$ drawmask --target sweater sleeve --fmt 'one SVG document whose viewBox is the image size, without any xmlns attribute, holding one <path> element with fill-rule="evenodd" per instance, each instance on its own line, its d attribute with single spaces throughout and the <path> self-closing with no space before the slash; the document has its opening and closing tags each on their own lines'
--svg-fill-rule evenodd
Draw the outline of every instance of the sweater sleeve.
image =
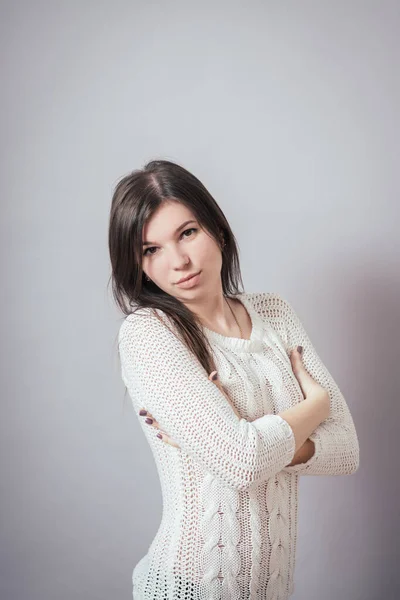
<svg viewBox="0 0 400 600">
<path fill-rule="evenodd" d="M 278 415 L 265 415 L 254 421 L 250 422 L 243 418 L 239 419 L 221 391 L 208 377 L 207 373 L 197 358 L 169 327 L 160 321 L 154 313 L 148 312 L 144 314 L 132 313 L 125 318 L 120 327 L 118 338 L 122 378 L 132 400 L 137 395 L 141 398 L 142 406 L 157 420 L 161 429 L 166 431 L 181 448 L 169 447 L 171 452 L 185 452 L 210 472 L 223 484 L 237 490 L 246 490 L 273 476 L 293 459 L 295 451 L 295 440 L 293 431 L 287 422 Z"/>
<path fill-rule="evenodd" d="M 290 304 L 280 296 L 276 295 L 277 308 L 279 313 L 283 314 L 286 333 L 286 350 L 289 356 L 290 351 L 299 345 L 303 346 L 303 363 L 306 369 L 313 378 L 328 391 L 331 404 L 331 412 L 329 417 L 319 425 L 309 437 L 315 443 L 315 451 L 313 455 L 307 462 L 292 466 L 286 466 L 283 470 L 287 472 L 295 472 L 302 475 L 343 475 L 355 473 L 359 466 L 359 443 L 354 423 L 348 406 L 338 386 L 317 353 L 298 316 Z"/>
</svg>

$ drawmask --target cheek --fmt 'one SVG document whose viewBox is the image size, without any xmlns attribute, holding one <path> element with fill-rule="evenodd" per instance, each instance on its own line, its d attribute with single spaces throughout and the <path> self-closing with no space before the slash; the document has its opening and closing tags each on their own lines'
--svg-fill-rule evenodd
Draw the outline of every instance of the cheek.
<svg viewBox="0 0 400 600">
<path fill-rule="evenodd" d="M 165 276 L 166 270 L 165 266 L 162 261 L 157 256 L 157 260 L 149 261 L 148 262 L 145 268 L 148 275 L 151 279 L 156 280 L 160 280 Z"/>
<path fill-rule="evenodd" d="M 202 261 L 202 262 L 206 267 L 205 262 L 209 263 L 214 264 L 220 260 L 221 260 L 221 253 L 215 242 L 212 240 L 208 240 L 203 243 L 199 249 L 198 256 Z"/>
</svg>

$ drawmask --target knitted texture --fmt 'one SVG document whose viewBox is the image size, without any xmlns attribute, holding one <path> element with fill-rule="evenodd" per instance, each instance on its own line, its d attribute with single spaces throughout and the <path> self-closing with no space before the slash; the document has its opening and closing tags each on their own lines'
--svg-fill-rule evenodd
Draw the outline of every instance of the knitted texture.
<svg viewBox="0 0 400 600">
<path fill-rule="evenodd" d="M 161 310 L 157 309 L 161 322 L 151 309 L 142 308 L 124 318 L 119 331 L 119 346 L 122 378 L 128 390 L 136 414 L 152 451 L 159 475 L 163 499 L 163 514 L 158 530 L 145 555 L 135 566 L 132 578 L 134 600 L 286 600 L 293 594 L 296 547 L 299 475 L 344 475 L 354 473 L 359 466 L 359 444 L 351 413 L 340 390 L 316 352 L 292 306 L 277 293 L 255 293 L 236 294 L 253 322 L 250 339 L 227 337 L 203 327 L 211 344 L 220 380 L 241 417 L 237 416 L 218 387 L 212 382 L 198 360 L 170 329 L 175 327 Z M 295 439 L 290 425 L 277 414 L 304 399 L 300 386 L 292 370 L 289 352 L 299 344 L 303 346 L 303 364 L 312 377 L 329 392 L 332 413 L 310 436 L 315 445 L 315 453 L 307 463 L 288 467 L 295 453 Z M 180 447 L 176 449 L 156 437 L 157 429 L 145 423 L 139 412 L 144 406 Z"/>
</svg>

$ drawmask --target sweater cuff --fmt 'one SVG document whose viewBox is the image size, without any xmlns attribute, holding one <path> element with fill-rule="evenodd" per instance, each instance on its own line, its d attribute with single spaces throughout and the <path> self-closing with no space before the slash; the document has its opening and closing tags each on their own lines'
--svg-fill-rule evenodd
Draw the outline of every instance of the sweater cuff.
<svg viewBox="0 0 400 600">
<path fill-rule="evenodd" d="M 252 424 L 257 428 L 261 435 L 265 437 L 265 441 L 271 446 L 271 438 L 276 436 L 278 443 L 274 448 L 274 457 L 273 461 L 277 472 L 292 461 L 295 454 L 295 447 L 296 443 L 293 431 L 288 422 L 279 415 L 267 414 L 253 421 Z M 271 428 L 272 422 L 275 425 Z"/>
<path fill-rule="evenodd" d="M 312 469 L 314 465 L 320 458 L 322 454 L 323 450 L 322 438 L 316 430 L 308 437 L 314 442 L 315 450 L 313 456 L 306 462 L 300 463 L 296 465 L 284 467 L 284 471 L 289 472 L 299 472 L 304 473 Z"/>
</svg>

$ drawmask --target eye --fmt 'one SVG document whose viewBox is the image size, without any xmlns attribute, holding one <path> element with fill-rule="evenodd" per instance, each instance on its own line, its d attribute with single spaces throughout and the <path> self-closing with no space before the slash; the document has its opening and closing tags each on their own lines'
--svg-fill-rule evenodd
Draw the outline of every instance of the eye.
<svg viewBox="0 0 400 600">
<path fill-rule="evenodd" d="M 143 256 L 146 256 L 149 250 L 151 250 L 157 247 L 149 247 L 143 252 Z M 149 254 L 153 254 L 155 253 L 151 253 Z"/>
<path fill-rule="evenodd" d="M 185 230 L 184 230 L 181 235 L 182 236 L 186 233 L 192 231 L 196 232 L 197 230 L 197 228 L 190 228 Z M 143 252 L 143 256 L 146 256 L 149 250 L 157 249 L 157 247 L 149 247 Z M 154 255 L 156 253 L 154 252 L 150 252 L 150 255 Z M 184 236 L 187 237 L 191 237 L 189 236 Z"/>
<path fill-rule="evenodd" d="M 190 231 L 197 231 L 197 228 L 190 228 L 186 230 L 182 233 L 182 235 L 187 232 Z"/>
</svg>

